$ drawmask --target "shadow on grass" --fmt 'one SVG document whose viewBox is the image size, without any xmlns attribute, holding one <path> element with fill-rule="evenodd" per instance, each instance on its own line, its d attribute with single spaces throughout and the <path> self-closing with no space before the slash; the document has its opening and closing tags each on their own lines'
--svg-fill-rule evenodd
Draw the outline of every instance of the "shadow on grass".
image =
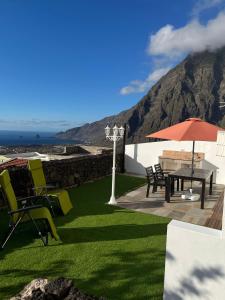
<svg viewBox="0 0 225 300">
<path fill-rule="evenodd" d="M 97 180 L 93 182 L 87 183 L 75 188 L 69 190 L 70 197 L 73 204 L 73 208 L 68 215 L 64 216 L 60 216 L 56 219 L 56 223 L 58 226 L 62 226 L 73 221 L 78 217 L 86 216 L 103 215 L 112 214 L 118 211 L 118 209 L 123 209 L 116 206 L 108 205 L 107 202 L 109 201 L 111 193 L 111 176 L 108 176 L 100 180 Z M 116 196 L 117 198 L 145 184 L 145 179 L 139 178 L 123 175 L 117 175 L 116 192 Z"/>
<path fill-rule="evenodd" d="M 105 204 L 108 200 L 110 196 L 111 178 L 109 177 L 98 181 L 81 186 L 70 191 L 74 207 L 67 216 L 57 217 L 55 220 L 62 243 L 51 245 L 54 247 L 60 247 L 54 251 L 63 251 L 68 245 L 79 244 L 76 249 L 87 249 L 87 258 L 91 257 L 94 261 L 92 265 L 79 266 L 80 270 L 68 271 L 69 267 L 75 264 L 74 254 L 77 260 L 79 257 L 79 251 L 75 254 L 71 252 L 71 260 L 58 260 L 54 264 L 50 263 L 42 270 L 36 270 L 35 267 L 27 269 L 18 269 L 15 261 L 15 267 L 10 269 L 6 266 L 1 275 L 9 279 L 6 286 L 1 290 L 2 294 L 8 295 L 18 291 L 33 278 L 42 277 L 54 277 L 63 276 L 68 277 L 70 273 L 77 283 L 78 287 L 92 294 L 107 296 L 110 299 L 161 299 L 162 293 L 165 254 L 163 237 L 166 233 L 167 221 L 156 220 L 155 218 L 147 220 L 147 224 L 128 224 L 133 222 L 132 215 L 134 212 Z M 12 239 L 3 252 L 0 252 L 0 257 L 3 258 L 7 253 L 24 249 L 31 248 L 43 247 L 40 240 L 40 244 L 32 244 L 34 238 L 32 229 L 28 228 L 29 230 L 25 232 L 18 232 Z M 128 179 L 124 177 L 118 181 L 118 191 L 117 196 L 121 195 L 142 185 L 145 181 L 134 179 Z M 100 224 L 97 218 L 91 218 L 91 224 L 87 228 L 84 221 L 79 228 L 75 219 L 84 216 L 97 216 L 106 214 L 106 218 L 100 216 Z M 117 224 L 125 213 L 129 217 L 124 220 L 124 224 Z M 96 246 L 96 242 L 107 242 L 110 241 L 124 241 L 121 243 L 100 243 Z M 92 255 L 91 245 L 85 245 L 85 243 L 93 243 L 96 247 Z M 86 275 L 79 278 L 74 278 L 83 271 Z M 101 247 L 105 247 L 102 252 L 102 256 L 97 252 Z M 26 259 L 19 253 L 18 258 Z M 50 260 L 55 258 L 46 256 L 46 259 Z M 151 236 L 160 237 L 151 239 Z"/>
<path fill-rule="evenodd" d="M 35 248 L 44 247 L 43 243 L 38 235 L 38 234 L 36 230 L 31 222 L 25 222 L 20 224 L 8 241 L 4 248 L 5 249 L 0 249 L 0 260 L 4 259 L 6 255 L 12 252 L 22 250 L 26 248 Z M 4 215 L 7 215 L 7 211 L 3 212 L 2 210 L 1 213 L 3 216 L 0 221 L 0 240 L 1 244 L 5 239 L 7 235 L 9 228 L 9 219 Z M 56 241 L 49 235 L 49 243 L 48 247 L 51 246 L 52 241 L 54 241 L 57 245 L 61 243 L 60 241 Z M 37 243 L 33 244 L 37 239 Z"/>
<path fill-rule="evenodd" d="M 161 223 L 157 224 L 145 224 L 141 225 L 131 224 L 113 225 L 107 226 L 85 227 L 73 228 L 59 228 L 58 231 L 60 236 L 63 243 L 64 244 L 83 243 L 90 242 L 111 241 L 122 240 L 139 239 L 154 236 L 166 235 L 167 224 Z"/>
<path fill-rule="evenodd" d="M 71 260 L 60 260 L 60 261 L 49 264 L 48 268 L 46 268 L 43 270 L 38 270 L 33 268 L 26 269 L 16 268 L 15 264 L 15 268 L 5 269 L 6 270 L 0 272 L 1 276 L 8 277 L 9 279 L 8 283 L 9 283 L 6 287 L 1 287 L 1 297 L 5 297 L 9 295 L 14 295 L 20 291 L 24 286 L 30 282 L 31 278 L 35 279 L 36 278 L 46 278 L 65 276 L 65 274 L 73 261 Z M 14 278 L 20 279 L 16 282 L 13 280 L 10 281 L 10 278 Z M 9 299 L 7 298 L 0 298 L 3 299 Z"/>
<path fill-rule="evenodd" d="M 57 216 L 54 220 L 57 227 L 73 222 L 78 217 L 90 215 L 103 215 L 112 214 L 122 209 L 112 206 L 106 204 L 110 196 L 111 186 L 111 175 L 102 179 L 82 185 L 78 188 L 74 188 L 69 191 L 74 206 L 67 216 Z M 33 225 L 28 222 L 27 224 L 21 224 L 11 238 L 4 249 L 5 250 L 0 251 L 0 259 L 4 258 L 5 255 L 16 249 L 20 249 L 25 246 L 33 243 L 37 236 L 36 232 L 32 228 Z M 136 188 L 146 182 L 142 179 L 128 176 L 120 175 L 117 178 L 117 196 L 118 196 Z M 8 229 L 8 221 L 7 210 L 1 211 L 0 226 L 1 230 L 0 235 L 1 242 Z M 62 241 L 66 240 L 67 238 L 64 239 L 64 234 L 69 231 L 66 230 L 58 229 Z M 42 243 L 40 239 L 40 247 L 42 247 Z M 77 232 L 78 228 L 73 230 Z"/>
<path fill-rule="evenodd" d="M 165 251 L 152 248 L 147 250 L 137 251 L 115 251 L 108 255 L 108 263 L 96 271 L 92 272 L 89 279 L 83 282 L 79 282 L 81 288 L 86 289 L 91 288 L 91 292 L 96 295 L 103 295 L 107 298 L 112 299 L 139 299 L 137 300 L 155 299 L 162 300 L 164 269 Z"/>
</svg>

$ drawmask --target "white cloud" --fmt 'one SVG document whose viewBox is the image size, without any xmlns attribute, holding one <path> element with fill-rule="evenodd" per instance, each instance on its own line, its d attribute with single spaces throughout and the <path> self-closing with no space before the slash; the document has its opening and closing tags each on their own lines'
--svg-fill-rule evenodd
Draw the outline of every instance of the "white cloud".
<svg viewBox="0 0 225 300">
<path fill-rule="evenodd" d="M 147 90 L 164 75 L 169 71 L 170 67 L 163 67 L 165 68 L 160 68 L 155 70 L 151 73 L 150 73 L 146 79 L 142 81 L 140 80 L 135 80 L 131 81 L 129 85 L 124 87 L 120 90 L 120 93 L 123 95 L 127 95 L 133 93 L 139 93 L 144 92 Z"/>
<path fill-rule="evenodd" d="M 156 82 L 157 81 L 164 75 L 169 71 L 170 67 L 165 67 L 167 68 L 163 68 L 157 69 L 148 76 L 148 80 L 152 82 Z"/>
<path fill-rule="evenodd" d="M 164 55 L 170 57 L 177 57 L 184 54 L 191 52 L 198 52 L 206 50 L 214 50 L 219 48 L 225 45 L 225 13 L 221 12 L 216 18 L 211 20 L 205 25 L 200 24 L 198 20 L 195 20 L 187 24 L 186 26 L 176 29 L 171 25 L 167 25 L 163 27 L 155 34 L 151 35 L 148 50 L 149 55 Z"/>
<path fill-rule="evenodd" d="M 225 4 L 225 0 L 198 0 L 193 8 L 192 15 L 194 15 L 195 19 L 193 19 L 183 27 L 177 28 L 170 24 L 167 25 L 158 30 L 156 33 L 151 35 L 148 43 L 147 52 L 150 57 L 153 66 L 153 70 L 145 80 L 135 80 L 130 82 L 127 86 L 123 87 L 119 92 L 123 95 L 127 95 L 133 93 L 142 93 L 149 89 L 153 84 L 169 71 L 169 69 L 175 65 L 189 53 L 200 52 L 206 50 L 212 51 L 225 46 L 225 11 L 220 12 L 215 18 L 210 20 L 205 24 L 201 24 L 198 17 L 201 12 L 210 8 Z"/>
<path fill-rule="evenodd" d="M 197 0 L 192 10 L 192 16 L 196 17 L 200 15 L 199 14 L 206 10 L 210 9 L 211 8 L 216 7 L 220 5 L 225 2 L 224 0 L 199 0 L 198 2 Z"/>
</svg>

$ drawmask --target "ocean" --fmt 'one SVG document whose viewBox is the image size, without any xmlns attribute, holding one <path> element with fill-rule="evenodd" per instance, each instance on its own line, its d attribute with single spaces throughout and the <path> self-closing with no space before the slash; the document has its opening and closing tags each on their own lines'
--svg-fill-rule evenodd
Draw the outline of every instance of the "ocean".
<svg viewBox="0 0 225 300">
<path fill-rule="evenodd" d="M 0 130 L 0 146 L 9 146 L 30 145 L 39 145 L 43 144 L 47 145 L 54 144 L 52 145 L 63 144 L 76 144 L 76 141 L 59 139 L 56 137 L 56 133 L 50 132 L 34 132 L 22 131 L 18 131 Z"/>
</svg>

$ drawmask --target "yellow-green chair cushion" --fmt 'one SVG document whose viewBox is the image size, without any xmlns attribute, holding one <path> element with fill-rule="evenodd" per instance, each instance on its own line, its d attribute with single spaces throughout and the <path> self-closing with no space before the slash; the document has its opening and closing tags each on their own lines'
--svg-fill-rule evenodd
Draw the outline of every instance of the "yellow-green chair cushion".
<svg viewBox="0 0 225 300">
<path fill-rule="evenodd" d="M 56 200 L 58 199 L 61 209 L 64 215 L 66 215 L 73 207 L 71 202 L 70 199 L 68 192 L 65 190 L 55 189 L 57 190 L 50 190 L 48 194 L 48 196 L 52 197 L 53 198 L 57 198 Z"/>
<path fill-rule="evenodd" d="M 42 187 L 46 186 L 46 182 L 44 174 L 41 160 L 37 159 L 38 160 L 29 160 L 28 164 L 28 168 L 31 173 L 34 185 L 37 189 L 37 187 Z M 41 189 L 39 189 L 38 188 L 37 193 L 41 192 Z"/>
<path fill-rule="evenodd" d="M 58 202 L 61 209 L 64 215 L 66 215 L 73 207 L 72 203 L 71 202 L 70 197 L 67 191 L 63 189 L 54 189 L 47 191 L 44 187 L 46 186 L 46 182 L 44 174 L 41 160 L 37 159 L 39 160 L 29 160 L 28 164 L 28 168 L 31 173 L 34 185 L 36 192 L 37 195 L 40 195 L 45 196 L 43 195 L 49 196 L 56 200 Z"/>
</svg>

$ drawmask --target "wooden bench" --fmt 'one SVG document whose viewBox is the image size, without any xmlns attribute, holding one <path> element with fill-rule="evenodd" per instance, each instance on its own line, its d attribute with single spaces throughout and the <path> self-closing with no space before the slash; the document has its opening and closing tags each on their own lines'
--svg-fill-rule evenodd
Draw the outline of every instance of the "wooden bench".
<svg viewBox="0 0 225 300">
<path fill-rule="evenodd" d="M 211 217 L 208 218 L 205 224 L 206 227 L 208 227 L 220 230 L 222 229 L 222 223 L 223 207 L 224 193 L 221 193 L 221 195 L 219 199 L 213 209 L 213 213 L 212 213 Z"/>
</svg>

